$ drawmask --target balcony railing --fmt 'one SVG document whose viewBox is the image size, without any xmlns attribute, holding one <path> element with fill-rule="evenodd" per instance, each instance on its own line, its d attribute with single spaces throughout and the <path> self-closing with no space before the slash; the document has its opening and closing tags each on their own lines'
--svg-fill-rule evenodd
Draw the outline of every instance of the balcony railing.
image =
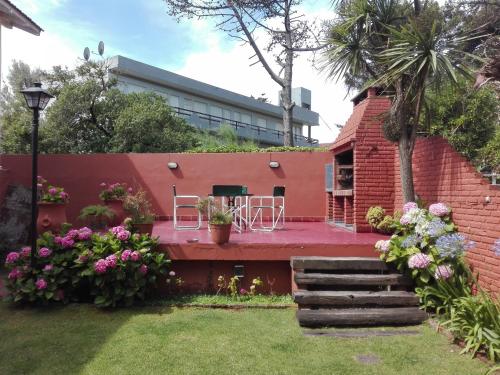
<svg viewBox="0 0 500 375">
<path fill-rule="evenodd" d="M 192 110 L 176 107 L 171 107 L 176 114 L 187 121 L 191 124 L 203 130 L 216 131 L 221 124 L 225 123 L 231 126 L 236 132 L 239 137 L 256 140 L 265 143 L 279 145 L 283 145 L 284 132 L 279 130 L 271 129 L 252 124 L 233 120 Z M 293 134 L 294 142 L 295 146 L 314 146 L 318 145 L 318 140 L 298 134 Z"/>
</svg>

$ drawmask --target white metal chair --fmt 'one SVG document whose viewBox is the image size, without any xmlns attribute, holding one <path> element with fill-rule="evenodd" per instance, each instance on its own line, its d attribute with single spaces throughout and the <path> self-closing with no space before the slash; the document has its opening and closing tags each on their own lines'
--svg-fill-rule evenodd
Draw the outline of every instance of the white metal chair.
<svg viewBox="0 0 500 375">
<path fill-rule="evenodd" d="M 272 231 L 275 229 L 280 229 L 284 227 L 285 223 L 285 186 L 275 186 L 273 189 L 273 194 L 270 196 L 252 196 L 249 200 L 249 212 L 250 216 L 249 220 L 250 222 L 249 226 L 252 231 Z M 263 219 L 264 215 L 263 214 L 264 210 L 269 210 L 271 214 L 271 221 L 270 225 L 265 225 Z M 258 219 L 258 224 L 255 223 Z"/>
<path fill-rule="evenodd" d="M 174 206 L 173 219 L 174 230 L 196 230 L 201 227 L 202 219 L 201 212 L 197 209 L 199 203 L 201 199 L 199 196 L 191 195 L 177 195 L 176 187 L 177 186 L 173 185 L 173 202 Z M 178 209 L 196 209 L 198 217 L 196 225 L 178 225 L 177 212 Z M 195 200 L 194 203 L 179 203 L 178 200 Z"/>
</svg>

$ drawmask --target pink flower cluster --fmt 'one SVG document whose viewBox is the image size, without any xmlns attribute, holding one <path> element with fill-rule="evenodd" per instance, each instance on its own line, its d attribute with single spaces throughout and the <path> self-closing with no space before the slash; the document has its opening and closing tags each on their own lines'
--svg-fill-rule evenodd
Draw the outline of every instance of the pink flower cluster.
<svg viewBox="0 0 500 375">
<path fill-rule="evenodd" d="M 436 203 L 429 206 L 429 211 L 432 215 L 440 217 L 448 215 L 450 212 L 451 211 L 449 207 L 442 203 Z"/>
<path fill-rule="evenodd" d="M 52 264 L 48 264 L 44 266 L 43 271 L 48 272 L 52 271 L 53 270 L 53 266 Z"/>
<path fill-rule="evenodd" d="M 42 290 L 46 289 L 48 284 L 47 283 L 44 278 L 41 278 L 36 281 L 35 285 L 38 290 Z"/>
<path fill-rule="evenodd" d="M 31 247 L 23 247 L 19 253 L 21 257 L 26 258 L 30 257 L 31 253 Z"/>
<path fill-rule="evenodd" d="M 385 253 L 386 252 L 389 250 L 390 242 L 390 240 L 380 240 L 376 242 L 375 247 L 378 250 Z"/>
<path fill-rule="evenodd" d="M 13 268 L 11 272 L 8 274 L 8 278 L 12 280 L 14 280 L 22 276 L 22 272 L 16 267 L 14 268 Z"/>
<path fill-rule="evenodd" d="M 144 275 L 147 274 L 148 270 L 148 269 L 147 265 L 143 264 L 142 264 L 139 269 L 139 272 Z"/>
<path fill-rule="evenodd" d="M 446 280 L 450 278 L 453 274 L 453 270 L 450 265 L 441 265 L 437 267 L 435 271 L 434 276 L 436 280 Z"/>
<path fill-rule="evenodd" d="M 128 261 L 129 259 L 133 261 L 137 261 L 141 259 L 141 254 L 137 251 L 133 251 L 129 249 L 125 249 L 127 250 L 124 250 L 121 256 L 121 260 L 124 262 Z"/>
<path fill-rule="evenodd" d="M 413 202 L 408 202 L 404 204 L 403 209 L 403 213 L 407 213 L 408 212 L 412 209 L 414 209 L 418 208 L 418 207 L 417 203 Z"/>
<path fill-rule="evenodd" d="M 101 274 L 105 273 L 108 267 L 107 262 L 105 259 L 100 259 L 94 263 L 94 269 L 96 273 Z"/>
<path fill-rule="evenodd" d="M 82 241 L 85 241 L 90 239 L 93 233 L 91 229 L 87 227 L 83 227 L 78 230 L 78 239 Z"/>
<path fill-rule="evenodd" d="M 411 256 L 408 261 L 408 267 L 411 269 L 423 269 L 427 268 L 430 264 L 431 263 L 431 259 L 427 254 L 419 253 Z"/>
<path fill-rule="evenodd" d="M 111 230 L 112 234 L 116 236 L 120 241 L 126 241 L 130 238 L 131 234 L 131 233 L 122 226 L 116 226 L 118 227 L 113 227 Z"/>
<path fill-rule="evenodd" d="M 5 263 L 7 264 L 11 264 L 16 262 L 19 258 L 20 256 L 18 252 L 11 252 L 7 255 Z"/>
<path fill-rule="evenodd" d="M 52 250 L 51 250 L 46 247 L 43 247 L 38 250 L 38 255 L 43 258 L 49 257 L 52 253 Z"/>
<path fill-rule="evenodd" d="M 56 236 L 54 240 L 55 243 L 64 248 L 70 248 L 74 246 L 75 242 L 75 240 L 71 237 L 68 235 L 67 235 L 64 237 Z"/>
<path fill-rule="evenodd" d="M 116 255 L 112 254 L 105 258 L 107 267 L 111 268 L 115 268 L 117 265 L 117 259 Z"/>
</svg>

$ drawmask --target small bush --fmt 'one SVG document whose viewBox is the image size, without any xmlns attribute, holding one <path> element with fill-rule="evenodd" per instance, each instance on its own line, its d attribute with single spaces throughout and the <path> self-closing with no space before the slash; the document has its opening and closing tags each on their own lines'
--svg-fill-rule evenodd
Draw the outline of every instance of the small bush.
<svg viewBox="0 0 500 375">
<path fill-rule="evenodd" d="M 385 211 L 382 207 L 378 206 L 374 206 L 369 208 L 366 215 L 366 219 L 368 223 L 369 223 L 371 227 L 376 228 L 383 220 L 385 215 Z"/>
<path fill-rule="evenodd" d="M 91 205 L 83 208 L 80 212 L 79 219 L 88 224 L 91 228 L 95 230 L 104 228 L 113 220 L 115 216 L 115 212 L 107 206 L 99 205 Z"/>
</svg>

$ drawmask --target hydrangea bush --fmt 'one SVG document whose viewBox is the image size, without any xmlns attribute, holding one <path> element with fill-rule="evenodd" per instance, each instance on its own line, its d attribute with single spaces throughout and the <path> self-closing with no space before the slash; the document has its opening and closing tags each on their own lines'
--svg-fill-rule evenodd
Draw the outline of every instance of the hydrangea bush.
<svg viewBox="0 0 500 375">
<path fill-rule="evenodd" d="M 38 248 L 35 254 L 36 263 L 33 269 L 30 264 L 31 249 L 26 247 L 17 252 L 12 252 L 7 255 L 6 266 L 9 270 L 7 286 L 10 299 L 15 302 L 46 303 L 54 301 L 66 302 L 87 300 L 91 298 L 96 305 L 104 307 L 113 307 L 119 305 L 129 305 L 146 297 L 146 293 L 154 287 L 159 277 L 167 272 L 169 262 L 163 253 L 155 251 L 158 241 L 145 234 L 132 233 L 130 229 L 119 225 L 104 233 L 93 233 L 90 228 L 71 229 L 58 237 L 47 231 L 38 239 Z"/>
<path fill-rule="evenodd" d="M 48 184 L 47 180 L 41 176 L 37 176 L 37 186 L 38 190 L 39 202 L 48 203 L 67 203 L 69 200 L 69 195 L 62 187 L 58 187 Z"/>
<path fill-rule="evenodd" d="M 403 208 L 403 214 L 396 226 L 394 235 L 388 240 L 379 240 L 375 246 L 381 253 L 381 258 L 387 262 L 395 265 L 399 271 L 410 273 L 419 287 L 434 283 L 438 280 L 448 280 L 456 273 L 458 277 L 466 272 L 463 260 L 463 254 L 474 246 L 473 242 L 469 241 L 463 234 L 459 233 L 451 218 L 451 209 L 443 203 L 430 204 L 429 209 L 419 208 L 416 202 L 407 202 Z"/>
<path fill-rule="evenodd" d="M 99 196 L 102 201 L 124 200 L 126 198 L 127 194 L 132 192 L 132 188 L 127 188 L 127 183 L 116 183 L 108 184 L 103 181 L 100 185 L 103 190 L 100 192 Z"/>
</svg>

